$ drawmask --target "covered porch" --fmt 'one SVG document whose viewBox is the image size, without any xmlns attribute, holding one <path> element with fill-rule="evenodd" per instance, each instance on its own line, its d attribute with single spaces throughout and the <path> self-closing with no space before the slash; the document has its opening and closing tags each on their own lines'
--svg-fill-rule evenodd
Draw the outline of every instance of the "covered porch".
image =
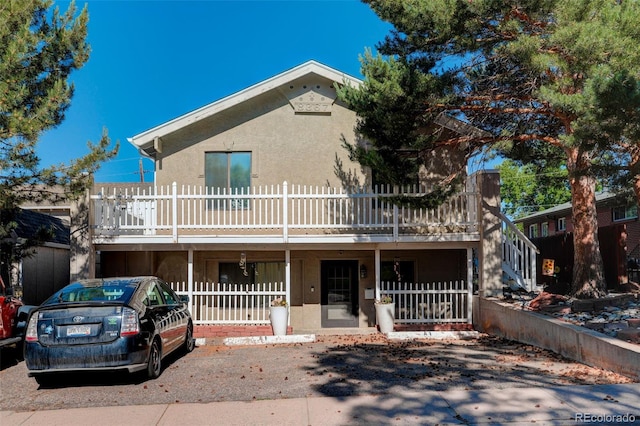
<svg viewBox="0 0 640 426">
<path fill-rule="evenodd" d="M 142 275 L 157 275 L 168 281 L 177 292 L 188 296 L 191 311 L 197 328 L 214 335 L 235 335 L 270 334 L 269 307 L 273 299 L 282 298 L 288 301 L 290 332 L 297 333 L 334 328 L 366 329 L 376 326 L 374 302 L 382 296 L 390 297 L 394 300 L 396 324 L 403 329 L 432 329 L 446 325 L 453 327 L 471 324 L 471 302 L 475 282 L 477 290 L 477 270 L 474 266 L 474 243 L 422 246 L 411 245 L 382 247 L 349 245 L 345 247 L 298 247 L 280 250 L 260 250 L 247 246 L 217 250 L 209 248 L 150 252 L 109 250 L 98 252 L 100 274 L 105 276 Z"/>
<path fill-rule="evenodd" d="M 200 327 L 257 329 L 262 333 L 269 328 L 268 309 L 271 300 L 282 296 L 289 304 L 291 329 L 295 331 L 337 328 L 365 329 L 375 327 L 375 300 L 384 295 L 394 299 L 396 327 L 466 326 L 471 324 L 471 295 L 477 290 L 486 294 L 501 290 L 502 236 L 499 213 L 498 173 L 482 172 L 469 177 L 465 190 L 434 209 L 405 208 L 393 204 L 389 197 L 394 195 L 421 196 L 427 188 L 341 189 L 313 188 L 284 184 L 280 187 L 256 188 L 231 194 L 174 185 L 167 189 L 145 185 L 104 185 L 96 188 L 87 200 L 90 233 L 81 234 L 89 250 L 75 252 L 76 259 L 85 261 L 84 276 L 155 275 L 170 283 L 179 293 L 188 295 L 196 323 Z"/>
</svg>

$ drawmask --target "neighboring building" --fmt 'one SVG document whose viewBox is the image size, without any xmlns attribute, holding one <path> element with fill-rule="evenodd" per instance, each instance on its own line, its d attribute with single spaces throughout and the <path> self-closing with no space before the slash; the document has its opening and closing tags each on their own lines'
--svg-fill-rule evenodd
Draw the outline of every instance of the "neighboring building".
<svg viewBox="0 0 640 426">
<path fill-rule="evenodd" d="M 312 60 L 220 100 L 134 136 L 129 141 L 156 163 L 154 184 L 97 184 L 90 196 L 90 233 L 80 237 L 77 247 L 84 247 L 84 266 L 73 266 L 72 276 L 156 275 L 166 280 L 181 293 L 189 295 L 196 324 L 215 326 L 242 325 L 247 333 L 254 327 L 259 334 L 268 322 L 268 304 L 274 297 L 285 297 L 290 305 L 290 323 L 295 331 L 335 327 L 369 327 L 375 324 L 374 300 L 382 294 L 392 295 L 396 304 L 396 322 L 408 325 L 471 324 L 472 281 L 477 280 L 487 294 L 500 291 L 500 263 L 499 179 L 496 171 L 470 176 L 465 190 L 436 210 L 395 207 L 383 197 L 388 194 L 418 196 L 426 190 L 431 180 L 460 165 L 465 156 L 457 150 L 436 152 L 430 168 L 421 171 L 413 188 L 373 187 L 374 175 L 349 159 L 342 140 L 367 145 L 354 131 L 358 117 L 335 97 L 337 84 L 361 84 L 359 80 Z M 475 129 L 451 119 L 438 120 L 443 132 L 469 133 Z"/>
<path fill-rule="evenodd" d="M 69 223 L 65 218 L 42 213 L 27 208 L 23 208 L 16 219 L 17 225 L 15 239 L 15 244 L 20 244 L 27 239 L 32 238 L 41 227 L 52 231 L 52 238 L 41 245 L 33 248 L 33 255 L 24 258 L 13 266 L 11 281 L 17 288 L 16 296 L 20 296 L 26 304 L 38 305 L 56 291 L 69 283 L 70 261 L 70 238 Z"/>
<path fill-rule="evenodd" d="M 640 226 L 637 205 L 624 202 L 613 193 L 604 192 L 596 194 L 596 203 L 601 251 L 605 265 L 605 273 L 609 289 L 614 289 L 631 279 L 637 282 L 637 266 L 640 261 Z M 525 234 L 539 247 L 541 253 L 539 257 L 554 259 L 561 270 L 561 278 L 570 283 L 570 269 L 573 262 L 573 241 L 570 237 L 573 230 L 571 203 L 569 202 L 518 219 L 515 223 L 521 223 Z"/>
</svg>

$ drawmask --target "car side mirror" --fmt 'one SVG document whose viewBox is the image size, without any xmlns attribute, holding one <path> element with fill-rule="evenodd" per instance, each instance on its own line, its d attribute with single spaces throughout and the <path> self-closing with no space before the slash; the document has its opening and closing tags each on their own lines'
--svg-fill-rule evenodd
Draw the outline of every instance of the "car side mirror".
<svg viewBox="0 0 640 426">
<path fill-rule="evenodd" d="M 188 304 L 189 302 L 189 296 L 187 295 L 180 295 L 179 298 L 181 303 Z"/>
</svg>

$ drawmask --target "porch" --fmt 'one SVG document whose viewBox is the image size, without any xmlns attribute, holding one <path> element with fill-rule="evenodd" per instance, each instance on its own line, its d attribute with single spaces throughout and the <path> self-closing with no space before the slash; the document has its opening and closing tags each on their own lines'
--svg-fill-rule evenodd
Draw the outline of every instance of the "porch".
<svg viewBox="0 0 640 426">
<path fill-rule="evenodd" d="M 396 305 L 396 326 L 429 329 L 439 327 L 468 326 L 471 322 L 471 295 L 478 291 L 488 294 L 502 291 L 501 260 L 516 259 L 519 263 L 509 271 L 522 274 L 531 258 L 529 247 L 510 237 L 505 241 L 515 242 L 518 251 L 515 256 L 504 257 L 505 230 L 512 226 L 499 214 L 499 175 L 482 172 L 469 176 L 464 190 L 435 209 L 401 207 L 393 203 L 394 196 L 421 197 L 430 189 L 416 186 L 408 188 L 391 187 L 343 189 L 284 184 L 229 192 L 174 185 L 167 187 L 137 184 L 100 186 L 89 198 L 90 257 L 95 255 L 94 276 L 156 275 L 173 284 L 178 292 L 188 295 L 196 323 L 200 327 L 242 327 L 246 330 L 269 328 L 268 305 L 275 297 L 284 297 L 289 303 L 291 325 L 296 330 L 312 330 L 341 327 L 363 329 L 375 327 L 374 301 L 384 294 L 392 297 Z M 257 274 L 259 268 L 277 268 L 272 272 Z M 526 276 L 528 282 L 535 282 L 535 277 Z"/>
</svg>

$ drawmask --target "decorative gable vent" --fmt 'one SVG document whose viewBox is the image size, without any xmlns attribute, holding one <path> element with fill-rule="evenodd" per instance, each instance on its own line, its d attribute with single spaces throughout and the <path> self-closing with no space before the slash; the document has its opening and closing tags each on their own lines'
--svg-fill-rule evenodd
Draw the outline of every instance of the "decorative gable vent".
<svg viewBox="0 0 640 426">
<path fill-rule="evenodd" d="M 286 95 L 291 105 L 296 113 L 315 114 L 331 114 L 333 104 L 336 97 L 336 93 L 333 85 L 326 84 L 304 84 L 293 84 L 289 86 Z"/>
</svg>

